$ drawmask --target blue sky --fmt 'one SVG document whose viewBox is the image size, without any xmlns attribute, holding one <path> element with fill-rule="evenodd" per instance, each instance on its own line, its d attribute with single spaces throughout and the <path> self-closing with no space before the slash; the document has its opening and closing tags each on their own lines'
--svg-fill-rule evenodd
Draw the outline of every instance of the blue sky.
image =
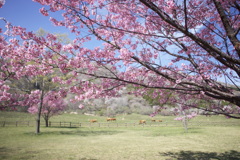
<svg viewBox="0 0 240 160">
<path fill-rule="evenodd" d="M 38 3 L 31 0 L 5 0 L 5 6 L 4 4 L 2 8 L 0 8 L 0 17 L 3 17 L 13 25 L 15 26 L 19 26 L 23 27 L 27 29 L 27 31 L 31 31 L 35 32 L 41 28 L 48 32 L 53 33 L 60 33 L 68 35 L 68 37 L 72 40 L 76 38 L 75 34 L 71 33 L 68 29 L 64 27 L 54 26 L 52 22 L 48 20 L 51 18 L 49 17 L 53 17 L 60 21 L 62 19 L 61 12 L 59 11 L 54 13 L 50 12 L 49 11 L 49 16 L 44 16 L 40 13 L 39 9 L 43 7 L 42 5 Z M 102 44 L 99 41 L 95 40 L 92 41 L 87 43 L 83 46 L 90 48 L 93 48 Z M 5 30 L 5 22 L 2 20 L 0 20 L 0 28 L 2 28 L 4 32 Z"/>
<path fill-rule="evenodd" d="M 38 3 L 31 0 L 5 0 L 5 6 L 4 4 L 2 8 L 0 8 L 0 17 L 4 17 L 7 21 L 11 22 L 13 26 L 21 26 L 27 28 L 28 31 L 36 31 L 40 28 L 42 28 L 47 31 L 54 33 L 69 33 L 69 32 L 66 28 L 62 27 L 57 27 L 52 24 L 49 20 L 50 16 L 48 17 L 43 16 L 39 11 L 39 9 L 43 7 L 42 5 Z M 5 25 L 6 24 L 2 21 L 0 21 L 0 26 L 2 29 Z M 53 17 L 59 17 L 60 13 L 54 13 Z"/>
<path fill-rule="evenodd" d="M 21 26 L 27 28 L 27 31 L 32 31 L 34 32 L 41 28 L 52 33 L 65 33 L 69 35 L 69 38 L 74 39 L 74 35 L 69 32 L 65 27 L 57 27 L 52 24 L 49 20 L 50 16 L 54 17 L 55 18 L 59 19 L 60 17 L 61 16 L 59 12 L 55 13 L 51 13 L 49 14 L 51 15 L 47 17 L 43 16 L 39 11 L 39 9 L 43 7 L 42 5 L 38 3 L 31 0 L 5 0 L 5 6 L 4 4 L 2 8 L 0 8 L 0 17 L 4 17 L 7 21 L 11 22 L 13 26 Z M 100 43 L 95 40 L 90 42 L 86 46 L 90 48 L 95 47 L 100 45 Z M 5 22 L 1 20 L 0 21 L 0 28 L 3 28 L 4 31 Z M 168 58 L 164 57 L 162 60 L 166 61 Z"/>
</svg>

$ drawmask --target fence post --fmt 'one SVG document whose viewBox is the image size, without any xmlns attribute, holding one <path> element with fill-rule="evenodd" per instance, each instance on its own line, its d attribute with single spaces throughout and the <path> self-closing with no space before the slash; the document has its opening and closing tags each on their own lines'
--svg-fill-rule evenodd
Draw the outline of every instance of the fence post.
<svg viewBox="0 0 240 160">
<path fill-rule="evenodd" d="M 71 127 L 71 121 L 70 123 L 70 129 Z"/>
<path fill-rule="evenodd" d="M 61 120 L 60 122 L 60 128 L 61 126 Z"/>
<path fill-rule="evenodd" d="M 18 125 L 18 121 L 16 121 L 16 128 Z"/>
<path fill-rule="evenodd" d="M 5 127 L 5 121 L 3 121 L 3 127 Z"/>
<path fill-rule="evenodd" d="M 79 127 L 81 127 L 81 121 L 79 124 Z"/>
</svg>

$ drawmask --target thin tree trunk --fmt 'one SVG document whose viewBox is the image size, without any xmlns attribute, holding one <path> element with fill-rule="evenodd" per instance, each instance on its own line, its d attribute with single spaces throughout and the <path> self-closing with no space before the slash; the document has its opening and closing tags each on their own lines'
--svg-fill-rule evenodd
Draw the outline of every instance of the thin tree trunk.
<svg viewBox="0 0 240 160">
<path fill-rule="evenodd" d="M 185 115 L 184 116 L 184 117 L 182 121 L 183 123 L 184 128 L 186 133 L 188 132 L 188 121 Z"/>
<path fill-rule="evenodd" d="M 36 124 L 36 132 L 34 133 L 39 134 L 40 132 L 40 118 L 39 120 L 37 115 Z"/>
<path fill-rule="evenodd" d="M 41 92 L 40 106 L 39 106 L 36 120 L 36 132 L 34 133 L 39 134 L 40 132 L 40 125 L 41 113 L 43 105 L 44 92 L 43 88 Z"/>
<path fill-rule="evenodd" d="M 48 127 L 49 127 L 48 118 L 45 118 L 45 126 Z"/>
<path fill-rule="evenodd" d="M 188 119 L 187 119 L 185 111 L 182 109 L 182 106 L 178 105 L 181 115 L 184 117 L 182 121 L 183 125 L 184 128 L 186 133 L 188 132 Z"/>
</svg>

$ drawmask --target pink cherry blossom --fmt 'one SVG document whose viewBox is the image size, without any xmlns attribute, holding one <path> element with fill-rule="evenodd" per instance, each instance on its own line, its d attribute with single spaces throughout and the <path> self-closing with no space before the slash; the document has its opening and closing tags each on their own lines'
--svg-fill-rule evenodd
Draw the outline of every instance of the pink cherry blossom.
<svg viewBox="0 0 240 160">
<path fill-rule="evenodd" d="M 41 12 L 44 16 L 48 16 L 49 15 L 46 9 L 45 8 L 41 8 L 40 10 L 40 14 Z"/>
<path fill-rule="evenodd" d="M 125 86 L 131 86 L 129 93 L 138 96 L 142 96 L 151 94 L 152 98 L 158 98 L 159 104 L 174 103 L 175 107 L 180 106 L 179 111 L 186 111 L 192 109 L 199 109 L 224 114 L 230 117 L 239 118 L 239 82 L 240 78 L 239 61 L 239 13 L 236 0 L 224 1 L 203 1 L 199 0 L 185 1 L 152 1 L 144 0 L 136 1 L 88 0 L 82 1 L 76 0 L 72 1 L 64 0 L 55 1 L 51 0 L 33 0 L 44 6 L 39 10 L 45 17 L 52 12 L 60 11 L 62 17 L 51 17 L 50 21 L 56 26 L 66 27 L 76 36 L 70 44 L 62 44 L 54 34 L 49 34 L 45 37 L 40 37 L 20 26 L 16 26 L 2 19 L 6 23 L 6 27 L 1 30 L 0 40 L 1 70 L 0 78 L 5 82 L 9 79 L 20 79 L 25 76 L 32 77 L 52 73 L 57 67 L 67 78 L 54 77 L 52 81 L 65 85 L 69 85 L 69 92 L 76 95 L 75 100 L 91 99 L 112 96 L 120 96 Z M 38 104 L 39 93 L 30 93 L 28 105 Z M 3 100 L 7 100 L 11 95 L 7 90 L 1 95 Z M 226 102 L 230 104 L 228 108 L 215 101 Z M 199 105 L 203 101 L 210 104 L 204 107 Z M 192 118 L 195 114 L 191 114 L 187 117 Z M 62 95 L 67 95 L 63 91 Z"/>
<path fill-rule="evenodd" d="M 84 105 L 80 104 L 79 107 L 79 109 L 83 109 L 84 107 Z"/>
<path fill-rule="evenodd" d="M 0 8 L 2 8 L 5 3 L 5 0 L 0 0 Z"/>
</svg>

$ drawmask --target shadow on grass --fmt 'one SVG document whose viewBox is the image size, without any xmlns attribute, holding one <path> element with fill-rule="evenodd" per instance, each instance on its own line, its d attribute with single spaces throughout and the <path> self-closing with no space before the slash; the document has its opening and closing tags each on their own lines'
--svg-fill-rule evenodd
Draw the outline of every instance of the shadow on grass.
<svg viewBox="0 0 240 160">
<path fill-rule="evenodd" d="M 112 135 L 120 133 L 122 133 L 122 131 L 105 130 L 82 130 L 71 128 L 69 131 L 69 127 L 66 131 L 65 128 L 61 129 L 63 130 L 55 131 L 43 131 L 39 134 L 38 135 L 38 136 L 53 135 L 68 135 L 85 136 L 91 136 L 108 135 Z M 24 134 L 31 135 L 36 135 L 36 134 L 32 132 L 28 132 Z"/>
<path fill-rule="evenodd" d="M 63 135 L 72 135 L 87 136 L 91 136 L 106 135 L 112 135 L 120 133 L 120 131 L 112 131 L 108 130 L 100 131 L 81 131 L 77 130 L 79 131 L 60 131 L 59 133 Z"/>
<path fill-rule="evenodd" d="M 2 160 L 6 159 L 6 160 L 10 159 L 8 160 L 13 159 L 23 159 L 25 160 L 30 159 L 34 159 L 35 155 L 39 153 L 36 151 L 29 151 L 25 153 L 21 154 L 22 153 L 15 154 L 19 151 L 18 150 L 10 148 L 4 147 L 0 147 L 0 159 Z"/>
<path fill-rule="evenodd" d="M 222 153 L 212 152 L 197 152 L 189 151 L 171 152 L 160 153 L 159 152 L 160 156 L 165 156 L 167 158 L 171 158 L 168 160 L 173 160 L 171 159 L 178 160 L 240 160 L 240 152 L 238 151 L 233 150 L 226 152 Z"/>
<path fill-rule="evenodd" d="M 0 159 L 6 159 L 8 157 L 9 153 L 10 153 L 14 150 L 10 149 L 9 149 L 5 147 L 0 147 Z"/>
</svg>

